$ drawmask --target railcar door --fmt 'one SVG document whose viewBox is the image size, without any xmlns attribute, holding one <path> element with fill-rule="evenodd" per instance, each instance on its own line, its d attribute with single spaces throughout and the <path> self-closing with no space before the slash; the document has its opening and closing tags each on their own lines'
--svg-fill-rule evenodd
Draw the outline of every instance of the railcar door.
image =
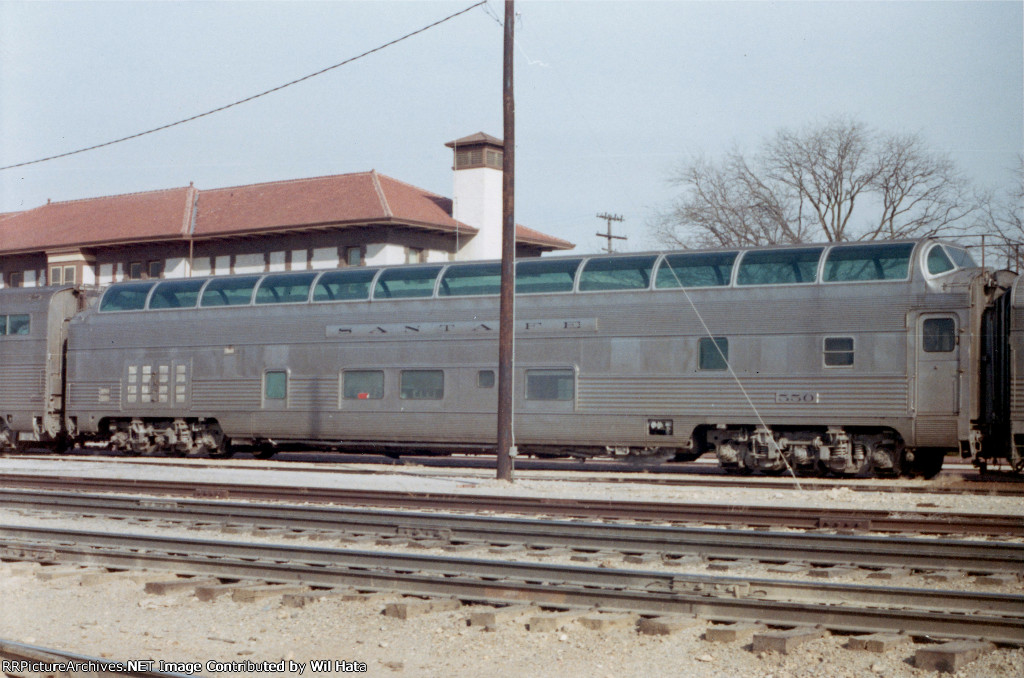
<svg viewBox="0 0 1024 678">
<path fill-rule="evenodd" d="M 956 418 L 960 410 L 960 350 L 958 319 L 955 314 L 943 314 L 929 313 L 918 317 L 916 325 L 916 413 L 918 421 L 918 445 L 944 446 L 951 443 L 955 445 L 957 433 Z"/>
</svg>

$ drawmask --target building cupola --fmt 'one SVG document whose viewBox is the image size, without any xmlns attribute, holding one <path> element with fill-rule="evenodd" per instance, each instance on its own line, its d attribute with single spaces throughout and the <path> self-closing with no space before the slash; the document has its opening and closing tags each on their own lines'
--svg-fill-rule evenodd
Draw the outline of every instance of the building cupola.
<svg viewBox="0 0 1024 678">
<path fill-rule="evenodd" d="M 456 258 L 461 259 L 496 259 L 501 257 L 503 160 L 503 140 L 480 132 L 445 144 L 453 150 L 453 197 L 452 218 L 474 227 L 479 231 L 464 244 L 460 243 Z"/>
<path fill-rule="evenodd" d="M 454 152 L 454 160 L 453 169 L 457 171 L 485 167 L 501 171 L 503 167 L 503 141 L 482 132 L 446 143 L 447 147 L 452 148 Z"/>
</svg>

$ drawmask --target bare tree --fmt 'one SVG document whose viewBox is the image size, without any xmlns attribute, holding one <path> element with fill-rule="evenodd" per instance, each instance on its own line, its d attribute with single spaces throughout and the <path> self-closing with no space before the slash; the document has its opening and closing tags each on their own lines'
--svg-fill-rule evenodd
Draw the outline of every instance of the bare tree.
<svg viewBox="0 0 1024 678">
<path fill-rule="evenodd" d="M 736 148 L 718 164 L 702 158 L 683 167 L 670 179 L 683 193 L 653 227 L 654 236 L 664 246 L 725 246 L 910 237 L 963 230 L 983 205 L 947 157 L 930 152 L 919 135 L 878 134 L 857 121 L 836 120 L 797 132 L 781 130 L 750 159 Z"/>
<path fill-rule="evenodd" d="M 992 196 L 985 204 L 979 220 L 978 231 L 994 235 L 996 242 L 995 247 L 1006 256 L 1007 262 L 1016 262 L 1015 266 L 1019 268 L 1021 263 L 1020 259 L 1024 256 L 1024 153 L 1018 157 L 1018 165 L 1014 170 L 1017 176 L 1015 187 L 1001 196 Z"/>
</svg>

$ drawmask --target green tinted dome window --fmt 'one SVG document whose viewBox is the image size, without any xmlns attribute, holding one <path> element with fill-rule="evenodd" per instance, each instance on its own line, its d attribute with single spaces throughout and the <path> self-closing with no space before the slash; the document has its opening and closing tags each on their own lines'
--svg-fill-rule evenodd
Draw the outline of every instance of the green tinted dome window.
<svg viewBox="0 0 1024 678">
<path fill-rule="evenodd" d="M 318 302 L 337 301 L 368 300 L 371 282 L 379 269 L 354 268 L 328 272 L 321 275 L 314 288 L 313 295 L 313 301 Z"/>
<path fill-rule="evenodd" d="M 936 275 L 948 272 L 954 270 L 955 266 L 944 250 L 940 245 L 935 245 L 929 252 L 927 259 L 927 268 L 929 274 Z"/>
<path fill-rule="evenodd" d="M 746 252 L 740 263 L 736 284 L 746 285 L 808 284 L 816 281 L 818 263 L 824 248 L 802 248 L 794 249 L 751 251 Z"/>
<path fill-rule="evenodd" d="M 308 301 L 311 284 L 318 273 L 314 272 L 305 272 L 303 273 L 295 273 L 273 274 L 265 276 L 257 289 L 255 299 L 255 304 L 292 303 L 299 303 Z"/>
<path fill-rule="evenodd" d="M 598 258 L 588 260 L 581 273 L 579 291 L 605 291 L 647 289 L 650 285 L 652 270 L 658 255 Z"/>
<path fill-rule="evenodd" d="M 202 294 L 201 307 L 212 307 L 246 305 L 251 303 L 253 290 L 259 280 L 258 276 L 212 279 L 208 282 Z"/>
<path fill-rule="evenodd" d="M 375 299 L 414 298 L 432 296 L 436 279 L 442 267 L 437 266 L 385 269 L 378 278 L 375 286 L 373 295 Z"/>
<path fill-rule="evenodd" d="M 12 336 L 23 335 L 30 335 L 30 316 L 27 314 L 15 314 L 10 316 L 0 315 L 0 336 L 10 335 Z"/>
<path fill-rule="evenodd" d="M 101 312 L 115 311 L 142 310 L 145 306 L 147 297 L 155 282 L 145 282 L 143 283 L 126 283 L 112 285 L 103 295 L 99 308 Z"/>
<path fill-rule="evenodd" d="M 572 292 L 576 273 L 582 259 L 533 259 L 518 262 L 516 266 L 516 293 L 524 294 L 535 293 Z"/>
<path fill-rule="evenodd" d="M 726 286 L 730 284 L 733 268 L 738 252 L 714 252 L 712 253 L 686 253 L 667 255 L 658 267 L 655 284 L 658 289 Z"/>
<path fill-rule="evenodd" d="M 200 290 L 206 280 L 175 280 L 160 282 L 154 290 L 148 304 L 148 309 L 165 309 L 194 308 L 197 304 Z"/>
<path fill-rule="evenodd" d="M 978 266 L 971 254 L 966 249 L 949 245 L 944 245 L 947 254 L 953 262 L 959 268 L 974 268 Z"/>
<path fill-rule="evenodd" d="M 829 282 L 888 280 L 904 280 L 908 278 L 910 261 L 914 243 L 882 243 L 876 244 L 834 247 L 827 256 L 825 264 L 824 281 Z"/>
<path fill-rule="evenodd" d="M 449 267 L 442 276 L 439 291 L 439 296 L 457 296 L 492 295 L 500 293 L 501 265 L 496 263 L 454 265 Z"/>
</svg>

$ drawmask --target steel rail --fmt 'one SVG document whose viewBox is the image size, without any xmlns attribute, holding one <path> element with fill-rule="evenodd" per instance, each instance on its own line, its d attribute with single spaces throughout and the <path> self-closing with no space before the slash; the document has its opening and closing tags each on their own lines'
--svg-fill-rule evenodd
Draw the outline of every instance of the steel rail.
<svg viewBox="0 0 1024 678">
<path fill-rule="evenodd" d="M 740 477 L 726 474 L 716 467 L 688 462 L 683 467 L 672 463 L 655 466 L 596 460 L 577 462 L 561 460 L 516 459 L 516 475 L 519 480 L 557 480 L 561 482 L 621 484 L 627 483 L 680 487 L 715 487 L 775 490 L 797 489 L 792 480 L 782 480 L 768 476 Z M 407 456 L 397 459 L 376 455 L 281 450 L 275 457 L 273 465 L 261 460 L 235 459 L 230 467 L 261 471 L 285 470 L 289 463 L 304 462 L 316 464 L 314 468 L 304 468 L 303 472 L 375 475 L 416 471 L 440 472 L 456 469 L 480 478 L 490 478 L 494 468 L 493 457 L 453 457 Z M 974 470 L 974 475 L 960 478 L 953 484 L 905 484 L 896 479 L 884 484 L 870 484 L 863 479 L 800 477 L 800 489 L 815 491 L 846 489 L 855 492 L 1000 496 L 1024 496 L 1024 479 L 1016 476 L 979 475 Z M 151 460 L 145 457 L 95 456 L 91 451 L 86 454 L 66 454 L 66 458 L 78 462 L 87 462 L 144 465 Z M 158 457 L 159 467 L 197 468 L 197 463 L 205 460 Z M 53 456 L 18 454 L 16 458 L 53 461 Z M 960 472 L 950 468 L 951 474 Z M 560 473 L 556 478 L 550 472 Z"/>
<path fill-rule="evenodd" d="M 543 548 L 569 548 L 712 558 L 743 558 L 769 562 L 802 561 L 816 565 L 846 565 L 1013 573 L 1024 574 L 1024 544 L 954 540 L 749 531 L 524 519 L 399 511 L 390 511 L 180 499 L 171 500 L 132 496 L 118 496 L 0 489 L 0 507 L 133 519 L 188 521 L 192 523 L 246 524 L 252 527 L 352 533 L 497 544 L 521 544 Z"/>
<path fill-rule="evenodd" d="M 604 500 L 462 494 L 422 493 L 248 484 L 234 484 L 133 479 L 120 479 L 22 474 L 0 474 L 0 483 L 7 487 L 104 492 L 132 492 L 161 495 L 339 504 L 409 509 L 436 509 L 470 511 L 491 511 L 566 517 L 627 519 L 677 523 L 736 524 L 757 527 L 781 526 L 800 529 L 836 528 L 883 532 L 1024 536 L 1024 516 L 939 512 L 898 512 L 881 510 L 691 504 L 660 502 L 631 502 Z"/>
<path fill-rule="evenodd" d="M 529 601 L 551 607 L 626 610 L 642 614 L 694 614 L 715 621 L 753 621 L 781 625 L 819 624 L 830 629 L 847 632 L 893 632 L 959 638 L 980 638 L 1024 647 L 1024 596 L 817 583 L 678 575 L 657 572 L 345 550 L 20 527 L 0 525 L 0 557 L 45 562 L 76 563 L 116 568 L 145 568 L 187 574 L 333 587 L 347 586 L 375 590 L 393 590 L 416 595 L 443 595 L 493 604 Z"/>
<path fill-rule="evenodd" d="M 45 675 L 81 675 L 85 676 L 108 675 L 127 676 L 139 678 L 189 678 L 200 674 L 188 674 L 156 671 L 150 668 L 142 668 L 147 664 L 157 664 L 156 660 L 136 660 L 122 661 L 93 657 L 65 651 L 20 643 L 0 638 L 0 659 L 14 664 L 3 669 L 6 675 L 38 676 Z M 63 668 L 53 668 L 57 665 L 63 665 Z"/>
</svg>

